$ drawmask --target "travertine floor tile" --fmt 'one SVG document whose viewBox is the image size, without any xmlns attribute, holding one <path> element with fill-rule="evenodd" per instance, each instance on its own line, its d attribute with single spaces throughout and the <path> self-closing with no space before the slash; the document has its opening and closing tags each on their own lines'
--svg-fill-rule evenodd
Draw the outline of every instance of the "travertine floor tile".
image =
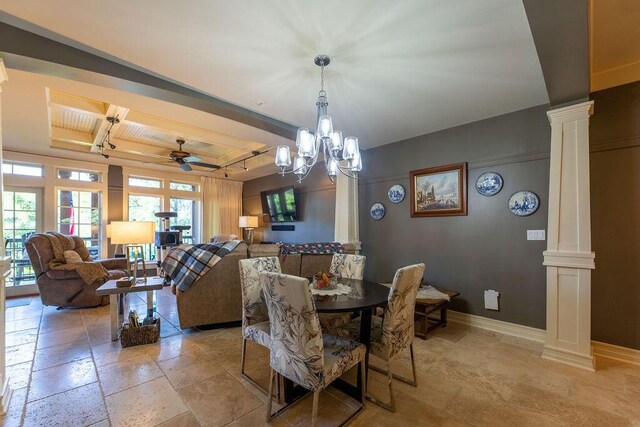
<svg viewBox="0 0 640 427">
<path fill-rule="evenodd" d="M 198 382 L 225 372 L 224 368 L 217 363 L 210 357 L 204 354 L 194 353 L 167 360 L 159 363 L 160 367 L 171 383 L 176 390 L 183 388 Z"/>
<path fill-rule="evenodd" d="M 153 426 L 169 420 L 187 411 L 187 407 L 165 377 L 161 377 L 109 396 L 105 398 L 111 422 L 114 427 L 125 426 Z"/>
<path fill-rule="evenodd" d="M 37 347 L 39 349 L 56 346 L 63 344 L 77 341 L 81 341 L 87 338 L 87 333 L 84 326 L 79 326 L 46 333 L 41 333 L 38 340 Z"/>
<path fill-rule="evenodd" d="M 29 384 L 32 366 L 32 362 L 26 362 L 14 365 L 13 365 L 6 368 L 6 374 L 10 381 L 10 385 L 14 390 L 19 389 L 25 387 Z"/>
<path fill-rule="evenodd" d="M 89 359 L 84 359 L 79 361 L 69 363 L 38 371 L 33 372 L 29 389 L 28 400 L 30 402 L 97 381 L 97 377 L 93 360 Z"/>
<path fill-rule="evenodd" d="M 91 357 L 91 353 L 88 340 L 85 340 L 63 344 L 58 346 L 49 347 L 42 349 L 36 350 L 33 369 L 36 371 L 67 363 L 76 361 Z"/>
<path fill-rule="evenodd" d="M 163 376 L 162 372 L 155 362 L 146 354 L 141 355 L 124 361 L 117 362 L 101 367 L 98 372 L 104 395 L 107 396 L 152 380 Z"/>
<path fill-rule="evenodd" d="M 24 425 L 29 427 L 72 426 L 87 426 L 95 423 L 107 418 L 107 414 L 100 390 L 97 382 L 80 387 L 33 402 L 27 404 L 25 414 Z"/>
<path fill-rule="evenodd" d="M 186 412 L 173 418 L 158 425 L 158 427 L 197 427 L 201 425 L 197 420 L 195 416 L 190 412 Z"/>
<path fill-rule="evenodd" d="M 35 343 L 30 343 L 23 345 L 7 348 L 5 353 L 6 361 L 6 365 L 9 366 L 33 360 L 35 351 Z"/>
<path fill-rule="evenodd" d="M 189 406 L 202 426 L 222 426 L 242 417 L 262 405 L 262 401 L 247 388 L 228 374 L 224 373 L 179 390 L 180 395 Z"/>
<path fill-rule="evenodd" d="M 9 321 L 5 322 L 5 329 L 6 333 L 8 333 L 30 329 L 38 328 L 40 324 L 40 317 L 35 317 L 33 318 L 25 319 Z"/>
<path fill-rule="evenodd" d="M 13 392 L 10 404 L 7 412 L 4 416 L 0 417 L 0 424 L 4 427 L 15 427 L 22 426 L 22 422 L 23 410 L 26 402 L 27 388 L 20 388 L 22 389 L 14 390 Z"/>
<path fill-rule="evenodd" d="M 7 348 L 15 346 L 22 345 L 30 343 L 35 343 L 37 339 L 38 335 L 38 328 L 23 330 L 14 332 L 6 333 L 5 337 L 6 341 L 6 346 Z"/>
</svg>

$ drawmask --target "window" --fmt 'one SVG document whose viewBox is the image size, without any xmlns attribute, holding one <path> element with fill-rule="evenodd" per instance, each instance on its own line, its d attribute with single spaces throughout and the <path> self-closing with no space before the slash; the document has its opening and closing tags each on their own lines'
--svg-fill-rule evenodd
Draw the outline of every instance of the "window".
<svg viewBox="0 0 640 427">
<path fill-rule="evenodd" d="M 162 211 L 162 198 L 159 196 L 133 195 L 129 195 L 128 200 L 128 221 L 152 221 L 156 222 L 156 231 L 161 231 L 161 219 L 156 217 L 155 218 L 155 213 Z M 154 244 L 147 244 L 142 246 L 144 247 L 145 257 L 149 260 L 155 260 L 156 258 L 157 252 Z"/>
<path fill-rule="evenodd" d="M 185 183 L 174 182 L 170 182 L 170 188 L 171 190 L 190 191 L 199 191 L 199 186 L 197 185 Z"/>
<path fill-rule="evenodd" d="M 2 173 L 7 174 L 27 176 L 42 177 L 43 175 L 43 167 L 40 165 L 34 165 L 22 164 L 10 162 L 4 162 L 2 165 Z"/>
<path fill-rule="evenodd" d="M 191 226 L 191 229 L 182 232 L 183 242 L 189 244 L 198 243 L 194 240 L 194 236 L 199 236 L 197 215 L 198 209 L 197 210 L 198 205 L 197 201 L 191 199 L 177 198 L 170 198 L 170 212 L 177 212 L 177 217 L 172 220 L 171 225 L 187 226 Z"/>
<path fill-rule="evenodd" d="M 90 253 L 94 259 L 98 257 L 100 248 L 101 208 L 101 193 L 89 191 L 59 190 L 57 199 L 58 203 L 58 231 L 63 234 L 79 236 L 83 239 Z"/>
<path fill-rule="evenodd" d="M 61 179 L 67 179 L 76 181 L 95 182 L 100 182 L 100 174 L 95 172 L 91 172 L 76 170 L 62 169 L 58 169 L 57 173 L 57 177 Z"/>
<path fill-rule="evenodd" d="M 128 182 L 130 186 L 144 187 L 149 188 L 162 188 L 162 184 L 161 180 L 145 178 L 129 177 Z"/>
<path fill-rule="evenodd" d="M 11 256 L 11 273 L 7 280 L 7 286 L 21 286 L 35 283 L 35 274 L 25 250 L 24 243 L 30 235 L 41 230 L 41 212 L 42 190 L 38 188 L 5 187 L 3 195 L 5 250 L 6 256 Z"/>
</svg>

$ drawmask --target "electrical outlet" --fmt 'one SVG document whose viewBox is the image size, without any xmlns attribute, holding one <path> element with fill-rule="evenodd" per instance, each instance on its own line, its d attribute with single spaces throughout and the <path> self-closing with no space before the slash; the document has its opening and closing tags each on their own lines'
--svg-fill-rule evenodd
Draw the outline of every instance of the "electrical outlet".
<svg viewBox="0 0 640 427">
<path fill-rule="evenodd" d="M 527 240 L 545 240 L 545 230 L 527 230 Z"/>
<path fill-rule="evenodd" d="M 499 310 L 498 298 L 500 294 L 496 291 L 492 290 L 485 290 L 484 293 L 485 309 L 494 310 Z"/>
</svg>

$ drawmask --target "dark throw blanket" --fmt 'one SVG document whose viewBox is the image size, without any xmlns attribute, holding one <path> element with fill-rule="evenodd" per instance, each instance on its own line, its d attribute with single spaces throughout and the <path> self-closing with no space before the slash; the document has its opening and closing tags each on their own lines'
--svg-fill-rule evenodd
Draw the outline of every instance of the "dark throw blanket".
<svg viewBox="0 0 640 427">
<path fill-rule="evenodd" d="M 183 292 L 189 289 L 190 286 L 203 276 L 223 258 L 227 254 L 233 251 L 243 241 L 239 240 L 226 241 L 213 244 L 182 245 L 174 248 L 169 251 L 162 263 L 162 267 L 167 275 L 171 278 L 174 284 Z"/>
</svg>

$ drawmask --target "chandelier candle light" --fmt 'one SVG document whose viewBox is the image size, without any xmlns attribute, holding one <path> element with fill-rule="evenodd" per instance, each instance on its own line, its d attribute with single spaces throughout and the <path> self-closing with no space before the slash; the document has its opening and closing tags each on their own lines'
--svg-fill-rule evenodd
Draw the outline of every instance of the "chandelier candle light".
<svg viewBox="0 0 640 427">
<path fill-rule="evenodd" d="M 324 68 L 330 64 L 330 58 L 325 55 L 319 55 L 314 60 L 315 64 L 321 67 L 321 87 L 316 104 L 318 124 L 315 133 L 307 128 L 298 128 L 296 142 L 297 154 L 292 160 L 289 146 L 281 145 L 276 148 L 275 163 L 281 170 L 281 175 L 292 173 L 298 175 L 298 182 L 302 181 L 309 173 L 312 167 L 317 163 L 320 151 L 323 155 L 327 173 L 333 183 L 339 172 L 351 178 L 357 179 L 358 172 L 362 170 L 362 162 L 358 142 L 358 138 L 349 136 L 343 139 L 342 132 L 333 128 L 333 122 L 327 111 L 328 102 L 324 88 Z M 292 170 L 287 170 L 290 166 Z"/>
</svg>

